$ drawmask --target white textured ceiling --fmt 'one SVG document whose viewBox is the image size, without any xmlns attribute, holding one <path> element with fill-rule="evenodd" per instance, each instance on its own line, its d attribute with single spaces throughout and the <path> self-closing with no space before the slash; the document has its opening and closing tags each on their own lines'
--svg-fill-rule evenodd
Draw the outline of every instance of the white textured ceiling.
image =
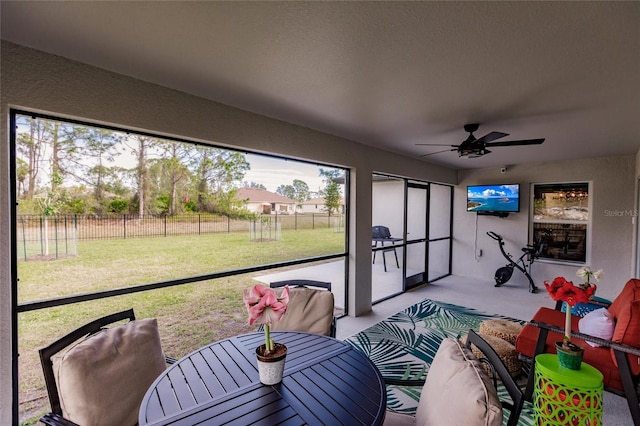
<svg viewBox="0 0 640 426">
<path fill-rule="evenodd" d="M 494 130 L 511 134 L 508 139 L 547 138 L 543 146 L 495 147 L 490 154 L 478 159 L 459 158 L 455 152 L 443 152 L 424 159 L 461 169 L 601 156 L 635 154 L 640 146 L 640 2 L 130 2 L 1 1 L 1 35 L 3 39 L 248 110 L 415 157 L 444 148 L 414 145 L 418 143 L 458 144 L 468 136 L 461 127 L 468 122 L 481 122 L 476 138 Z"/>
</svg>

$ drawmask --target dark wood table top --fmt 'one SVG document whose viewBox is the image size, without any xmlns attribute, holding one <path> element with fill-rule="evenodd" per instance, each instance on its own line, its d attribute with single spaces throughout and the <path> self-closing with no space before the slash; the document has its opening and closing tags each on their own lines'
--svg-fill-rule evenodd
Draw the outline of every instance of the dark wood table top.
<svg viewBox="0 0 640 426">
<path fill-rule="evenodd" d="M 232 337 L 202 348 L 181 359 L 158 377 L 147 392 L 141 404 L 139 415 L 139 425 L 158 425 L 173 424 L 190 426 L 195 424 L 232 425 L 380 425 L 384 421 L 386 406 L 386 394 L 384 382 L 379 371 L 367 356 L 348 344 L 330 337 L 298 332 L 272 332 L 273 340 L 288 347 L 283 382 L 269 387 L 260 383 L 258 374 L 255 348 L 264 342 L 264 333 L 254 333 Z"/>
</svg>

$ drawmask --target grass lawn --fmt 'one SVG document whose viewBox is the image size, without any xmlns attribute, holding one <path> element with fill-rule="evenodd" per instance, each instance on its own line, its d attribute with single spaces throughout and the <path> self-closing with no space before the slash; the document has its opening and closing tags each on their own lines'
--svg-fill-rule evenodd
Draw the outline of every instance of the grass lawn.
<svg viewBox="0 0 640 426">
<path fill-rule="evenodd" d="M 344 251 L 344 234 L 335 232 L 331 229 L 283 231 L 282 241 L 250 242 L 247 233 L 239 233 L 140 239 L 87 241 L 79 243 L 79 256 L 40 262 L 18 262 L 18 298 L 22 302 L 159 281 L 282 261 Z M 206 344 L 226 337 L 251 331 L 242 302 L 242 291 L 256 283 L 251 278 L 262 273 L 240 275 L 185 285 L 19 314 L 19 366 L 20 416 L 25 425 L 35 423 L 41 414 L 49 410 L 49 405 L 37 351 L 41 347 L 79 326 L 100 316 L 133 307 L 138 318 L 158 318 L 163 348 L 168 355 L 180 357 Z"/>
</svg>

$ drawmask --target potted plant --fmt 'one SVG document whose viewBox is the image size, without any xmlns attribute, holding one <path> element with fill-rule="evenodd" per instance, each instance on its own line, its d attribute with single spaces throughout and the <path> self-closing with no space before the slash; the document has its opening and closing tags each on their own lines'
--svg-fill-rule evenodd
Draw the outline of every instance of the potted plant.
<svg viewBox="0 0 640 426">
<path fill-rule="evenodd" d="M 592 277 L 595 281 L 599 281 L 602 278 L 604 270 L 600 269 L 596 271 L 591 271 L 590 267 L 585 266 L 578 269 L 576 273 L 577 276 L 584 279 L 586 281 L 579 286 L 582 288 L 586 288 L 591 286 L 591 281 Z M 595 294 L 595 288 L 594 291 Z"/>
<path fill-rule="evenodd" d="M 544 285 L 553 300 L 567 303 L 564 336 L 562 342 L 556 342 L 556 348 L 560 365 L 572 369 L 576 370 L 580 369 L 584 349 L 576 345 L 571 342 L 571 308 L 578 303 L 588 303 L 595 293 L 597 286 L 589 281 L 590 275 L 587 275 L 587 282 L 576 287 L 571 281 L 567 281 L 564 277 L 556 277 L 550 284 L 545 280 Z"/>
<path fill-rule="evenodd" d="M 279 320 L 286 311 L 289 300 L 289 287 L 285 286 L 277 292 L 273 289 L 259 284 L 249 289 L 245 289 L 243 299 L 249 315 L 249 325 L 257 323 L 263 325 L 265 336 L 265 343 L 256 348 L 260 380 L 263 384 L 270 385 L 280 383 L 282 379 L 287 348 L 284 344 L 274 342 L 270 334 L 270 325 Z"/>
</svg>

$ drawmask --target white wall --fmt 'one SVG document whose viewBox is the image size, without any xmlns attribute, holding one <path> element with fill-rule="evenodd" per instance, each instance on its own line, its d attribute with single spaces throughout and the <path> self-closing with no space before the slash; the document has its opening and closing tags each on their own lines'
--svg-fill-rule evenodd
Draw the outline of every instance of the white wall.
<svg viewBox="0 0 640 426">
<path fill-rule="evenodd" d="M 403 238 L 404 224 L 404 181 L 400 180 L 386 180 L 382 181 L 375 181 L 372 190 L 372 224 L 384 226 L 388 227 L 392 236 L 398 238 Z"/>
<path fill-rule="evenodd" d="M 457 177 L 453 170 L 428 164 L 422 161 L 371 148 L 364 145 L 227 106 L 69 60 L 2 41 L 0 66 L 1 100 L 0 201 L 0 424 L 11 424 L 11 283 L 10 235 L 11 221 L 10 197 L 8 116 L 10 107 L 148 131 L 161 135 L 174 136 L 256 151 L 315 161 L 350 168 L 352 172 L 351 194 L 352 214 L 350 221 L 349 309 L 351 315 L 359 315 L 371 310 L 371 174 L 375 171 L 422 180 L 455 184 Z"/>
<path fill-rule="evenodd" d="M 484 279 L 492 282 L 496 268 L 506 265 L 506 261 L 499 251 L 497 243 L 486 235 L 486 231 L 493 231 L 505 237 L 505 250 L 518 258 L 529 237 L 530 183 L 536 183 L 592 181 L 590 197 L 592 202 L 591 217 L 591 242 L 588 253 L 591 266 L 596 269 L 603 268 L 605 275 L 597 291 L 597 295 L 610 299 L 614 298 L 628 279 L 634 275 L 634 256 L 633 247 L 634 219 L 632 214 L 612 215 L 611 211 L 634 212 L 636 163 L 635 156 L 598 158 L 552 163 L 520 165 L 509 168 L 506 174 L 501 174 L 498 168 L 459 171 L 459 182 L 454 194 L 454 241 L 453 274 Z M 520 183 L 521 211 L 503 219 L 490 216 L 480 216 L 466 211 L 466 186 L 474 184 L 491 184 L 495 183 Z M 578 279 L 575 275 L 577 267 L 538 261 L 533 264 L 532 275 L 537 286 L 544 292 L 543 282 L 563 275 L 569 280 Z M 514 271 L 513 278 L 505 286 L 522 286 L 524 302 L 526 300 L 528 281 L 520 272 Z M 482 249 L 484 255 L 475 260 L 474 239 L 477 234 L 477 248 Z"/>
</svg>

